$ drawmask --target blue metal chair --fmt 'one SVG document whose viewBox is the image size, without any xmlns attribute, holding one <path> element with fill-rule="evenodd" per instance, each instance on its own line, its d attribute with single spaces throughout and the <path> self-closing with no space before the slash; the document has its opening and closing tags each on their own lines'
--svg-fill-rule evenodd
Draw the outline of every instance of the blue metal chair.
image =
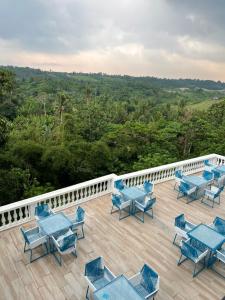
<svg viewBox="0 0 225 300">
<path fill-rule="evenodd" d="M 178 185 L 179 186 L 183 176 L 183 172 L 180 170 L 176 170 L 175 173 L 175 180 L 174 191 L 176 187 Z"/>
<path fill-rule="evenodd" d="M 135 289 L 143 298 L 144 299 L 148 299 L 153 298 L 154 300 L 154 297 L 157 293 L 159 289 L 159 285 L 160 277 L 155 270 L 150 267 L 146 264 L 144 264 L 144 265 L 140 271 L 136 274 L 130 278 L 128 279 L 131 284 Z"/>
<path fill-rule="evenodd" d="M 225 181 L 225 175 L 222 173 L 216 170 L 212 170 L 212 171 L 214 175 L 214 184 L 219 188 L 224 187 Z"/>
<path fill-rule="evenodd" d="M 22 227 L 20 227 L 21 232 L 25 242 L 24 247 L 24 253 L 28 251 L 30 252 L 30 263 L 48 254 L 47 237 L 46 235 L 39 231 L 39 227 L 35 227 L 30 229 L 25 229 Z M 33 250 L 40 246 L 45 246 L 45 252 L 41 255 L 37 257 L 33 258 Z"/>
<path fill-rule="evenodd" d="M 201 200 L 201 203 L 203 203 L 209 206 L 209 201 L 212 202 L 212 206 L 210 207 L 214 207 L 214 203 L 218 204 L 219 206 L 220 202 L 220 195 L 224 188 L 225 187 L 220 187 L 220 188 L 213 186 L 212 185 L 210 189 L 205 189 L 204 194 Z M 219 201 L 216 201 L 217 200 Z"/>
<path fill-rule="evenodd" d="M 104 265 L 104 262 L 103 257 L 99 257 L 86 263 L 85 268 L 85 273 L 84 275 L 88 283 L 88 285 L 86 293 L 86 299 L 89 299 L 89 288 L 93 291 L 95 291 L 103 287 L 117 277 Z"/>
<path fill-rule="evenodd" d="M 225 236 L 225 219 L 223 219 L 217 216 L 217 218 L 216 216 L 212 224 L 208 225 L 212 228 L 219 233 Z"/>
<path fill-rule="evenodd" d="M 216 169 L 216 165 L 212 164 L 209 160 L 204 160 L 205 170 L 211 172 L 215 167 Z"/>
<path fill-rule="evenodd" d="M 116 180 L 114 183 L 114 187 L 118 190 L 121 191 L 126 187 L 122 179 L 118 179 L 120 180 Z"/>
<path fill-rule="evenodd" d="M 214 258 L 220 262 L 225 266 L 225 248 L 221 248 L 220 250 L 216 250 L 216 253 L 214 254 Z M 222 276 L 224 278 L 225 278 L 225 273 L 223 272 L 224 274 L 223 274 L 218 270 L 216 270 L 218 269 L 214 267 L 215 263 L 211 265 L 212 270 L 213 270 L 218 274 Z M 225 270 L 225 268 L 222 269 Z"/>
<path fill-rule="evenodd" d="M 156 198 L 150 198 L 147 196 L 144 198 L 146 199 L 141 201 L 135 200 L 134 204 L 135 208 L 134 212 L 134 216 L 138 219 L 144 223 L 144 215 L 147 214 L 151 217 L 153 218 L 153 206 L 154 206 L 156 202 Z M 142 212 L 142 217 L 140 217 L 136 214 L 139 212 Z M 151 214 L 148 213 L 151 211 Z"/>
<path fill-rule="evenodd" d="M 195 265 L 193 273 L 193 277 L 197 276 L 205 267 L 205 259 L 208 252 L 208 249 L 201 243 L 196 240 L 192 239 L 189 239 L 185 241 L 182 241 L 181 250 L 181 254 L 180 258 L 178 262 L 178 265 L 181 265 L 184 261 L 188 259 L 192 261 Z M 199 262 L 202 261 L 203 259 L 203 267 L 201 268 L 196 272 L 196 267 Z M 182 260 L 182 256 L 186 257 Z"/>
<path fill-rule="evenodd" d="M 187 239 L 189 238 L 187 234 L 187 232 L 196 227 L 196 225 L 186 220 L 184 214 L 179 214 L 175 219 L 175 224 L 174 222 L 175 230 L 175 236 L 173 241 L 173 245 L 174 244 L 178 246 L 179 245 L 175 243 L 175 241 L 177 237 L 177 235 L 181 237 L 183 239 Z"/>
<path fill-rule="evenodd" d="M 72 232 L 70 229 L 62 235 L 57 235 L 52 236 L 52 239 L 54 247 L 53 252 L 54 256 L 59 264 L 60 265 L 62 265 L 62 260 L 61 256 L 64 255 L 72 253 L 76 258 L 77 256 L 76 248 L 77 240 L 77 234 Z M 56 249 L 59 254 L 59 256 L 56 255 L 55 251 Z"/>
<path fill-rule="evenodd" d="M 149 181 L 145 181 L 143 184 L 143 188 L 142 189 L 146 192 L 148 196 L 151 196 L 154 190 L 154 185 L 153 183 Z"/>
<path fill-rule="evenodd" d="M 75 214 L 72 214 L 67 216 L 73 224 L 72 229 L 72 231 L 77 232 L 77 230 L 80 226 L 81 227 L 82 235 L 77 237 L 79 238 L 77 239 L 81 239 L 85 237 L 84 232 L 83 225 L 84 227 L 85 217 L 85 211 L 82 207 L 78 206 L 76 211 Z"/>
<path fill-rule="evenodd" d="M 179 186 L 178 189 L 178 194 L 177 199 L 178 199 L 182 197 L 187 197 L 187 198 L 192 200 L 195 196 L 196 198 L 196 186 L 193 186 L 183 181 L 181 181 Z M 187 202 L 188 204 L 188 201 Z"/>
<path fill-rule="evenodd" d="M 131 200 L 125 200 L 121 195 L 113 194 L 112 195 L 112 205 L 111 214 L 117 211 L 119 211 L 119 220 L 121 220 L 129 216 L 130 216 L 131 212 Z M 126 211 L 127 213 L 126 215 L 121 217 L 121 215 L 122 211 Z M 114 207 L 116 207 L 116 210 L 114 210 Z"/>
<path fill-rule="evenodd" d="M 205 180 L 209 182 L 209 183 L 213 181 L 214 177 L 214 176 L 213 172 L 208 171 L 204 170 L 202 176 Z"/>
<path fill-rule="evenodd" d="M 50 209 L 48 205 L 49 204 L 45 204 L 43 202 L 42 204 L 38 204 L 35 208 L 35 217 L 38 221 L 39 220 L 49 216 L 50 215 L 54 214 L 53 213 Z"/>
</svg>

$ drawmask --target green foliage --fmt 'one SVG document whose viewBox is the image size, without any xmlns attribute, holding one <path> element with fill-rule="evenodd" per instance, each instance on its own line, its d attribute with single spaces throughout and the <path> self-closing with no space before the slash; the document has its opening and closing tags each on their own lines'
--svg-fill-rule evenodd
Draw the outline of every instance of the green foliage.
<svg viewBox="0 0 225 300">
<path fill-rule="evenodd" d="M 0 73 L 0 200 L 1 205 L 81 182 L 111 173 L 120 174 L 157 166 L 210 153 L 215 153 L 225 154 L 225 142 L 224 138 L 225 124 L 225 109 L 224 92 L 218 88 L 223 88 L 223 83 L 192 81 L 157 79 L 148 77 L 112 76 L 101 74 L 62 73 L 44 72 L 27 68 L 15 69 L 17 76 L 3 67 Z M 195 105 L 202 105 L 216 97 L 221 99 L 204 110 L 195 110 Z M 200 88 L 205 86 L 215 89 L 211 91 Z"/>
</svg>

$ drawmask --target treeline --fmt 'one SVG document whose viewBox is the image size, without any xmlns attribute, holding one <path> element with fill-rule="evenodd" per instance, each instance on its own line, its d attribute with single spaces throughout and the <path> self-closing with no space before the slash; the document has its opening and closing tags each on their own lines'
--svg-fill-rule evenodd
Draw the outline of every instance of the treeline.
<svg viewBox="0 0 225 300">
<path fill-rule="evenodd" d="M 6 67 L 1 67 L 11 71 L 16 74 L 17 77 L 21 79 L 28 79 L 33 77 L 38 78 L 45 78 L 50 79 L 50 78 L 63 80 L 64 79 L 74 79 L 83 82 L 92 81 L 96 84 L 100 83 L 104 83 L 104 85 L 111 84 L 113 82 L 118 85 L 121 84 L 124 86 L 128 86 L 130 85 L 134 88 L 145 88 L 152 87 L 150 88 L 171 89 L 177 89 L 182 88 L 195 89 L 218 90 L 225 90 L 225 83 L 220 81 L 205 80 L 193 79 L 177 79 L 159 78 L 147 76 L 143 76 L 137 77 L 125 75 L 110 75 L 102 73 L 83 73 L 75 72 L 69 73 L 65 72 L 43 71 L 39 69 L 35 69 L 27 67 L 17 67 L 10 66 Z"/>
<path fill-rule="evenodd" d="M 110 173 L 120 174 L 151 167 L 193 157 L 215 152 L 223 155 L 225 151 L 224 131 L 225 127 L 225 102 L 221 102 L 212 106 L 208 111 L 192 111 L 187 108 L 188 99 L 186 94 L 180 94 L 176 100 L 177 106 L 173 105 L 176 93 L 167 92 L 161 89 L 149 87 L 149 95 L 144 94 L 142 89 L 131 85 L 129 93 L 125 93 L 123 83 L 113 82 L 110 86 L 110 90 L 103 84 L 97 93 L 95 83 L 79 81 L 69 78 L 50 78 L 34 77 L 19 79 L 9 70 L 2 68 L 0 73 L 0 204 L 2 205 L 59 188 L 71 185 Z M 207 97 L 203 93 L 201 97 Z M 195 96 L 199 97 L 197 91 Z"/>
</svg>

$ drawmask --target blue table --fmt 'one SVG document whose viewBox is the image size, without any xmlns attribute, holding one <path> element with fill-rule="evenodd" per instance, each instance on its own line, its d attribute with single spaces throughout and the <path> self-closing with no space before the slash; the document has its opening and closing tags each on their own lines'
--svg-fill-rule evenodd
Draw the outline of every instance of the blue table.
<svg viewBox="0 0 225 300">
<path fill-rule="evenodd" d="M 125 188 L 121 191 L 120 191 L 123 196 L 127 199 L 134 201 L 135 200 L 143 200 L 147 194 L 148 193 L 144 191 L 137 187 L 127 187 L 129 188 Z"/>
<path fill-rule="evenodd" d="M 222 246 L 225 241 L 225 236 L 222 235 L 210 227 L 204 224 L 200 224 L 187 233 L 189 237 L 199 241 L 200 242 L 210 249 L 210 255 L 208 261 L 208 266 L 212 264 L 213 263 L 212 258 L 213 253 Z"/>
<path fill-rule="evenodd" d="M 147 194 L 148 193 L 144 191 L 137 187 L 127 187 L 129 188 L 125 188 L 121 191 L 120 191 L 122 195 L 123 195 L 126 200 L 131 200 L 132 204 L 131 214 L 134 214 L 134 201 L 136 200 L 142 202 L 140 201 L 144 201 L 144 199 Z"/>
<path fill-rule="evenodd" d="M 142 300 L 145 298 L 143 298 L 138 294 L 134 288 L 126 278 L 124 275 L 120 275 L 112 281 L 100 289 L 94 292 L 94 300 Z"/>
<path fill-rule="evenodd" d="M 208 181 L 202 177 L 200 176 L 183 176 L 182 179 L 186 182 L 192 186 L 196 186 L 196 188 L 195 199 L 192 200 L 194 200 L 198 199 L 204 195 L 204 190 L 206 187 L 208 183 Z"/>
<path fill-rule="evenodd" d="M 68 229 L 72 227 L 73 223 L 62 213 L 56 213 L 58 214 L 54 214 L 47 217 L 38 221 L 38 224 L 41 229 L 46 235 L 50 236 L 60 231 Z"/>
</svg>

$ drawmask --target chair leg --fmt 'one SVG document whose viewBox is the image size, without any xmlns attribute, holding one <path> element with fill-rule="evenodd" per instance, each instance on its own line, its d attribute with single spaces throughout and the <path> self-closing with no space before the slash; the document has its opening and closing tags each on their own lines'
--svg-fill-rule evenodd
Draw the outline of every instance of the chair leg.
<svg viewBox="0 0 225 300">
<path fill-rule="evenodd" d="M 138 207 L 135 207 L 135 215 L 134 213 L 135 218 L 139 220 L 144 223 L 144 211 L 142 211 L 138 209 L 136 208 Z M 142 212 L 142 217 L 140 217 L 137 215 L 136 214 L 137 213 L 139 212 Z"/>
<path fill-rule="evenodd" d="M 86 299 L 89 300 L 89 295 L 88 297 L 89 291 L 89 284 L 86 291 Z"/>
<path fill-rule="evenodd" d="M 177 235 L 176 233 L 173 241 L 174 246 L 175 244 L 175 242 Z"/>
<path fill-rule="evenodd" d="M 71 252 L 73 256 L 74 255 L 77 259 L 77 252 L 75 248 L 75 251 Z"/>
<path fill-rule="evenodd" d="M 32 261 L 32 249 L 30 249 L 30 264 Z"/>
<path fill-rule="evenodd" d="M 130 216 L 130 208 L 129 206 L 129 210 L 127 214 L 128 215 L 126 215 L 122 217 L 121 218 L 121 214 L 122 210 L 126 210 L 124 209 L 119 209 L 119 220 L 121 220 Z"/>
<path fill-rule="evenodd" d="M 24 253 L 27 251 L 26 248 L 27 243 L 25 241 L 24 248 Z"/>
<path fill-rule="evenodd" d="M 196 272 L 197 262 L 195 265 L 193 273 L 193 277 L 196 277 L 200 272 L 204 270 L 205 266 L 205 256 L 204 258 L 203 267 L 201 268 Z"/>
<path fill-rule="evenodd" d="M 58 257 L 54 251 L 53 254 L 56 260 L 61 267 L 62 264 L 62 259 L 60 254 L 59 253 Z"/>
<path fill-rule="evenodd" d="M 178 266 L 182 264 L 182 263 L 188 259 L 186 256 L 182 261 L 182 255 L 183 257 L 182 253 L 177 264 Z"/>
<path fill-rule="evenodd" d="M 82 227 L 82 237 L 80 238 L 84 238 L 85 237 L 84 233 L 83 224 Z"/>
</svg>

